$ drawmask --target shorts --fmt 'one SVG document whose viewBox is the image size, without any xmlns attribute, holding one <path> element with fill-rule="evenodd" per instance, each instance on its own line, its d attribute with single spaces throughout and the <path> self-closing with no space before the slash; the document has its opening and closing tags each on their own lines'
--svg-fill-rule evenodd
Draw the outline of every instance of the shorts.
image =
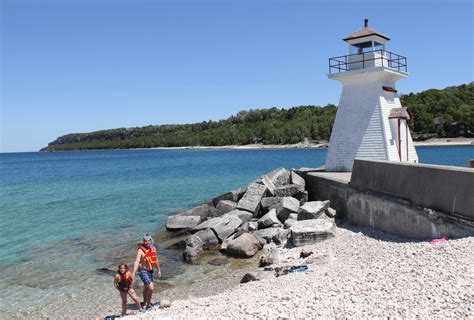
<svg viewBox="0 0 474 320">
<path fill-rule="evenodd" d="M 148 285 L 153 282 L 153 280 L 154 270 L 139 269 L 138 272 L 139 275 L 141 279 L 145 285 Z"/>
</svg>

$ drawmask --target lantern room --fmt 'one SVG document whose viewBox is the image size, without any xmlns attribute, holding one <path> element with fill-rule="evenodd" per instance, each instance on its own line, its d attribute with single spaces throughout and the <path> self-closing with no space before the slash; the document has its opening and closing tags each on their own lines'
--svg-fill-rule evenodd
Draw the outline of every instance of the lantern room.
<svg viewBox="0 0 474 320">
<path fill-rule="evenodd" d="M 348 55 L 335 57 L 329 59 L 329 74 L 337 73 L 355 70 L 372 68 L 373 67 L 385 67 L 406 73 L 407 71 L 407 62 L 406 57 L 397 54 L 386 50 L 386 44 L 391 38 L 370 28 L 368 24 L 368 19 L 364 19 L 364 26 L 343 39 L 348 45 Z"/>
</svg>

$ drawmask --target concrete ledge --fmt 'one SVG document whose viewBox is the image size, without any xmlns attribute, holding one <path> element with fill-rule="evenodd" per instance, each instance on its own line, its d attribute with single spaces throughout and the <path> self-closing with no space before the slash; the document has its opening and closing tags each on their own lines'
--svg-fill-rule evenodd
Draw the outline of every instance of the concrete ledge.
<svg viewBox="0 0 474 320">
<path fill-rule="evenodd" d="M 408 163 L 355 159 L 350 185 L 352 187 L 371 190 L 407 200 L 418 206 L 435 209 L 454 216 L 459 216 L 474 220 L 474 169 L 457 167 Z"/>
<path fill-rule="evenodd" d="M 470 236 L 474 236 L 474 222 L 467 220 L 447 215 L 443 213 L 413 205 L 409 202 L 395 197 L 379 193 L 367 191 L 362 191 L 359 189 L 348 188 L 347 207 L 349 224 L 371 227 L 406 237 L 428 239 L 444 237 L 455 238 Z"/>
<path fill-rule="evenodd" d="M 350 173 L 319 172 L 310 172 L 305 175 L 306 186 L 308 193 L 308 197 L 309 201 L 324 200 L 331 200 L 331 207 L 337 211 L 337 218 L 345 218 L 347 213 L 346 202 L 348 185 L 350 178 Z"/>
</svg>

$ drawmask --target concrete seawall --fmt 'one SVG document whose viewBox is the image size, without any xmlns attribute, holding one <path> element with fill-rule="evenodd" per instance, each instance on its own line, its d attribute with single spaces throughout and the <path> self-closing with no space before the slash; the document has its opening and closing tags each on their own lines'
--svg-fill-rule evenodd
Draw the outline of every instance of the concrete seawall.
<svg viewBox="0 0 474 320">
<path fill-rule="evenodd" d="M 474 169 L 446 166 L 405 163 L 397 163 L 386 161 L 375 161 L 359 160 L 354 162 L 353 172 L 350 183 L 350 187 L 368 189 L 390 195 L 407 200 L 414 204 L 424 207 L 435 209 L 451 215 L 459 215 L 474 220 Z"/>
<path fill-rule="evenodd" d="M 463 168 L 365 160 L 355 160 L 353 173 L 338 173 L 318 171 L 305 173 L 305 177 L 310 200 L 331 200 L 331 205 L 338 213 L 338 217 L 346 219 L 352 224 L 372 227 L 403 236 L 414 238 L 436 238 L 445 236 L 454 238 L 474 235 L 474 197 L 471 192 L 474 188 L 474 170 Z"/>
</svg>

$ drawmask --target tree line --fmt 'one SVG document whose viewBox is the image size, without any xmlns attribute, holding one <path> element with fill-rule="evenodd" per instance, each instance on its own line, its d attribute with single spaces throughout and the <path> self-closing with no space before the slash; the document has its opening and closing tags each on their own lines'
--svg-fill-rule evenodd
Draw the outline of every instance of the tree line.
<svg viewBox="0 0 474 320">
<path fill-rule="evenodd" d="M 335 105 L 329 104 L 323 107 L 315 106 L 299 106 L 286 109 L 273 108 L 242 111 L 224 120 L 214 121 L 210 120 L 192 124 L 170 125 L 153 125 L 141 127 L 111 129 L 85 133 L 68 134 L 60 137 L 40 151 L 50 151 L 145 148 L 164 147 L 242 145 L 254 143 L 273 144 L 290 144 L 299 142 L 305 139 L 311 139 L 316 141 L 329 140 L 337 109 Z M 474 83 L 451 87 L 440 90 L 430 89 L 417 94 L 411 93 L 401 96 L 402 105 L 407 106 L 413 115 L 413 120 L 409 123 L 416 139 L 424 139 L 434 135 L 443 136 L 453 136 L 459 133 L 459 124 L 463 125 L 465 129 L 464 135 L 470 135 L 474 127 Z"/>
</svg>

